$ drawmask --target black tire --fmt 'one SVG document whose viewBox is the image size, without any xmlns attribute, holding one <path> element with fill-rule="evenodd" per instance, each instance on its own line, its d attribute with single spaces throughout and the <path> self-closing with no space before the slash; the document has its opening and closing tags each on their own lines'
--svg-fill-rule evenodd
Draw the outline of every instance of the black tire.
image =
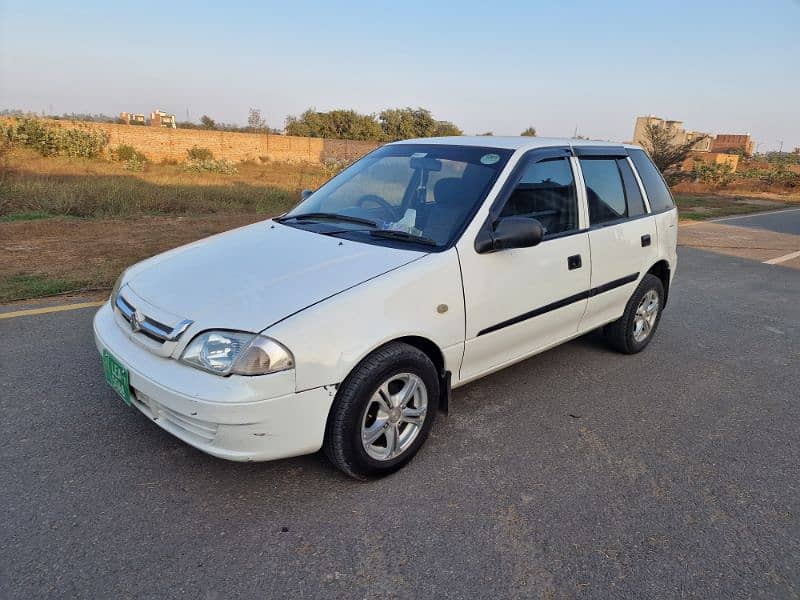
<svg viewBox="0 0 800 600">
<path fill-rule="evenodd" d="M 440 390 L 440 380 L 435 366 L 427 355 L 415 347 L 399 342 L 393 342 L 376 350 L 357 365 L 338 388 L 327 422 L 323 450 L 331 462 L 346 474 L 357 479 L 364 479 L 386 475 L 399 469 L 412 459 L 427 438 L 436 415 Z M 361 440 L 362 421 L 373 396 L 381 385 L 393 376 L 402 373 L 417 375 L 424 385 L 427 396 L 427 408 L 423 422 L 411 444 L 394 458 L 378 460 L 368 455 Z"/>
<path fill-rule="evenodd" d="M 621 318 L 605 327 L 604 334 L 610 345 L 619 352 L 627 354 L 634 354 L 643 350 L 651 341 L 659 324 L 664 304 L 664 289 L 661 280 L 653 274 L 646 274 L 630 298 Z M 634 328 L 637 309 L 649 291 L 654 291 L 658 297 L 658 305 L 657 314 L 648 334 L 643 340 L 637 341 L 634 336 Z"/>
</svg>

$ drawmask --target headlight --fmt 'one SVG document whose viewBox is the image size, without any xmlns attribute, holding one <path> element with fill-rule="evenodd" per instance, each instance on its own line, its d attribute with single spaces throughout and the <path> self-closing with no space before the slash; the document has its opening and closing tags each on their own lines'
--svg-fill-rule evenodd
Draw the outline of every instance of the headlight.
<svg viewBox="0 0 800 600">
<path fill-rule="evenodd" d="M 290 351 L 273 339 L 260 335 L 242 332 L 219 330 L 213 330 L 200 333 L 188 344 L 181 357 L 181 361 L 192 366 L 220 375 L 238 374 L 243 375 L 262 375 L 294 368 L 294 360 Z"/>
<path fill-rule="evenodd" d="M 113 286 L 110 297 L 110 302 L 113 308 L 116 304 L 117 299 L 120 290 L 123 284 L 124 279 L 127 272 L 126 268 L 119 276 Z"/>
</svg>

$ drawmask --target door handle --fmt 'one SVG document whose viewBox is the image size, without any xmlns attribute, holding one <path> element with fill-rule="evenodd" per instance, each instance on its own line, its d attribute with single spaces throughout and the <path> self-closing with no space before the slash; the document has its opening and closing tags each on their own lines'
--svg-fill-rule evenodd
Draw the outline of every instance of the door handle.
<svg viewBox="0 0 800 600">
<path fill-rule="evenodd" d="M 582 262 L 581 255 L 578 255 L 569 256 L 567 260 L 568 264 L 568 269 L 571 270 L 577 269 L 582 267 Z"/>
<path fill-rule="evenodd" d="M 646 234 L 641 236 L 641 245 L 642 247 L 646 247 L 651 245 L 651 236 L 650 234 Z"/>
</svg>

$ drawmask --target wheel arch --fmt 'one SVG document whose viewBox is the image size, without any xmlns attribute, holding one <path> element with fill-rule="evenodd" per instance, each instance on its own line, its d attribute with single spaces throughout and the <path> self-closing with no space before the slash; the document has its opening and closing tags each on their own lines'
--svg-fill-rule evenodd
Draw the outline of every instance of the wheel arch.
<svg viewBox="0 0 800 600">
<path fill-rule="evenodd" d="M 646 274 L 652 274 L 658 277 L 662 283 L 664 291 L 664 307 L 666 307 L 669 294 L 669 289 L 671 276 L 670 266 L 668 260 L 662 259 L 650 267 Z"/>
<path fill-rule="evenodd" d="M 449 411 L 449 402 L 452 394 L 451 383 L 451 373 L 446 368 L 444 354 L 438 344 L 426 337 L 418 335 L 405 335 L 386 340 L 368 351 L 361 359 L 356 362 L 350 370 L 347 375 L 351 373 L 365 360 L 377 351 L 392 343 L 403 343 L 413 347 L 424 353 L 431 361 L 434 365 L 440 380 L 440 386 L 439 409 L 445 412 Z"/>
</svg>

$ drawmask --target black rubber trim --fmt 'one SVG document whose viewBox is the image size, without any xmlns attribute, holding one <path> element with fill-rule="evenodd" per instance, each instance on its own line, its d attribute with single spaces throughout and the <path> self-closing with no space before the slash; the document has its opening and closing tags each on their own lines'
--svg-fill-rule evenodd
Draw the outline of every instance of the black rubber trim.
<svg viewBox="0 0 800 600">
<path fill-rule="evenodd" d="M 639 276 L 639 272 L 612 281 L 597 287 L 581 292 L 509 319 L 479 331 L 476 337 L 490 333 L 541 315 L 567 306 L 571 304 L 612 290 L 637 280 Z"/>
<path fill-rule="evenodd" d="M 590 290 L 590 297 L 609 291 L 635 281 L 639 278 L 639 273 L 635 273 L 607 283 Z"/>
<path fill-rule="evenodd" d="M 583 157 L 592 157 L 597 158 L 601 157 L 608 158 L 627 158 L 628 154 L 625 148 L 621 146 L 573 146 L 572 148 L 574 155 L 580 158 Z"/>
</svg>

